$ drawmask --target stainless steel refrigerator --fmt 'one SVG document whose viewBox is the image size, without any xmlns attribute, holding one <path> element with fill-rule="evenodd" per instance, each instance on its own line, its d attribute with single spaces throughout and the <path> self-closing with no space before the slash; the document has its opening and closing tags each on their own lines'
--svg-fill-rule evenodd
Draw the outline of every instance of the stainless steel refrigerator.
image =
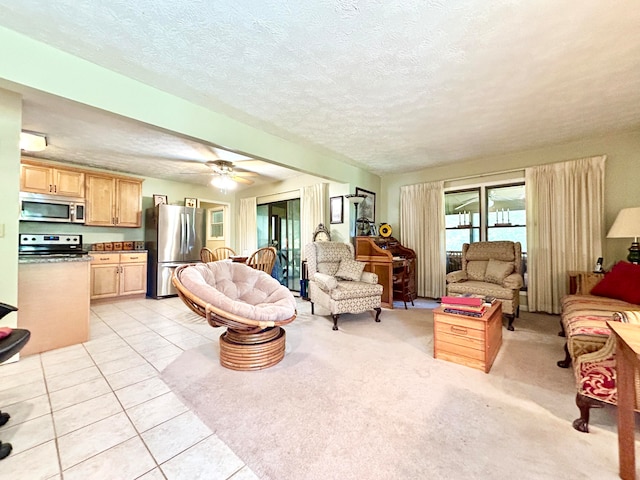
<svg viewBox="0 0 640 480">
<path fill-rule="evenodd" d="M 206 216 L 203 209 L 170 205 L 160 205 L 146 210 L 145 225 L 145 241 L 149 256 L 148 269 L 147 295 L 154 298 L 178 295 L 171 281 L 173 272 L 180 264 L 200 262 L 199 252 L 205 244 L 205 226 Z"/>
</svg>

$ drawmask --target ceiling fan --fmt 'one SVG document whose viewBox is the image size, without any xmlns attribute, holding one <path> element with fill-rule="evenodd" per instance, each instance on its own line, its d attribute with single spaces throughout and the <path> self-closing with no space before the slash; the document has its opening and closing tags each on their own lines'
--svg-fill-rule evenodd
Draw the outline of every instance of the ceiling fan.
<svg viewBox="0 0 640 480">
<path fill-rule="evenodd" d="M 247 177 L 259 176 L 257 173 L 241 169 L 234 166 L 233 162 L 225 160 L 212 160 L 204 163 L 210 172 L 200 173 L 189 173 L 187 174 L 204 175 L 209 175 L 213 176 L 211 183 L 213 186 L 224 190 L 229 190 L 234 189 L 238 182 L 249 186 L 255 182 Z"/>
</svg>

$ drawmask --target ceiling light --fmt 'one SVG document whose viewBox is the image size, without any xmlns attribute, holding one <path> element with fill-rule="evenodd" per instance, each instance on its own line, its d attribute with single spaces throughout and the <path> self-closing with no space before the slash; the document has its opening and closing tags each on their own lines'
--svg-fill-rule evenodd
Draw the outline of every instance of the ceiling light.
<svg viewBox="0 0 640 480">
<path fill-rule="evenodd" d="M 46 135 L 41 133 L 28 131 L 22 131 L 20 135 L 20 148 L 22 151 L 35 152 L 41 151 L 45 149 L 48 144 Z"/>
<path fill-rule="evenodd" d="M 215 177 L 211 180 L 211 185 L 224 191 L 228 190 L 232 190 L 237 187 L 237 183 L 231 178 L 227 175 L 219 175 Z"/>
</svg>

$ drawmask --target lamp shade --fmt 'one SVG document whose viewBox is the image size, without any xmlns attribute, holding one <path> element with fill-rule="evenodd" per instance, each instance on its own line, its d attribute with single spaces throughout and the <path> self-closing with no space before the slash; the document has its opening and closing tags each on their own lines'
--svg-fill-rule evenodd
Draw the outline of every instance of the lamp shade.
<svg viewBox="0 0 640 480">
<path fill-rule="evenodd" d="M 623 208 L 618 214 L 614 222 L 607 235 L 607 238 L 636 238 L 640 237 L 640 207 L 633 207 L 631 208 Z"/>
</svg>

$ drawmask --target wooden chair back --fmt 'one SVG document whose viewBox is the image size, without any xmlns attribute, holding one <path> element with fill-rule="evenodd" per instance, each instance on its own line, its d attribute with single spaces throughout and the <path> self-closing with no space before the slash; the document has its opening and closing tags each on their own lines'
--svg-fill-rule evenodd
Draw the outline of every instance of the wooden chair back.
<svg viewBox="0 0 640 480">
<path fill-rule="evenodd" d="M 415 268 L 415 258 L 405 258 L 401 269 L 394 273 L 393 280 L 393 293 L 395 298 L 401 299 L 404 303 L 405 309 L 407 309 L 407 301 L 411 301 L 412 307 L 414 304 L 413 300 L 416 298 L 415 281 L 414 282 L 415 274 L 414 272 Z"/>
<path fill-rule="evenodd" d="M 203 247 L 200 251 L 200 258 L 202 262 L 207 263 L 213 262 L 216 261 L 216 257 L 213 251 L 207 247 Z"/>
<path fill-rule="evenodd" d="M 216 260 L 224 260 L 236 255 L 235 251 L 229 247 L 224 246 L 226 247 L 218 247 L 213 250 L 214 255 Z"/>
<path fill-rule="evenodd" d="M 277 252 L 274 247 L 265 247 L 259 249 L 252 254 L 248 260 L 246 264 L 253 268 L 261 270 L 269 274 L 271 274 L 275 264 Z"/>
</svg>

